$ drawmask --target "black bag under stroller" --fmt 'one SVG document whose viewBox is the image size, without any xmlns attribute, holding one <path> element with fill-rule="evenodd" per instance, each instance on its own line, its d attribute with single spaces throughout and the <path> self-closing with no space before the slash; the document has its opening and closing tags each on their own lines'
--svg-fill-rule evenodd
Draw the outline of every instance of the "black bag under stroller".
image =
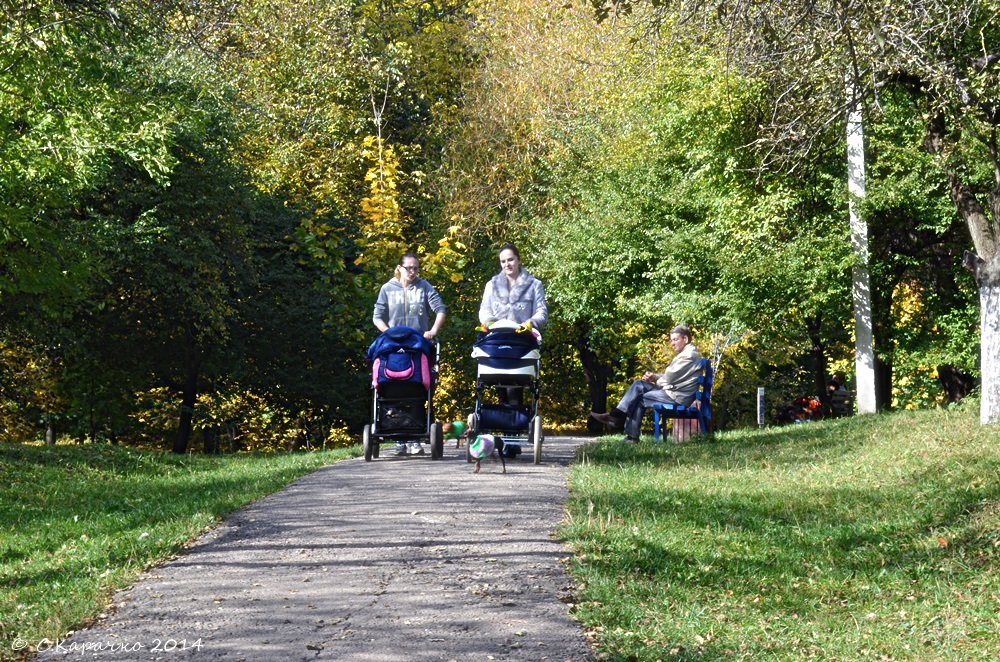
<svg viewBox="0 0 1000 662">
<path fill-rule="evenodd" d="M 425 339 L 419 331 L 410 327 L 396 326 L 386 330 L 369 347 L 367 354 L 372 376 L 372 423 L 364 425 L 363 442 L 365 460 L 369 461 L 380 456 L 380 444 L 381 440 L 410 441 L 426 438 L 430 441 L 432 459 L 440 459 L 443 455 L 443 433 L 441 424 L 433 420 L 433 395 L 437 379 L 438 346 Z"/>
</svg>

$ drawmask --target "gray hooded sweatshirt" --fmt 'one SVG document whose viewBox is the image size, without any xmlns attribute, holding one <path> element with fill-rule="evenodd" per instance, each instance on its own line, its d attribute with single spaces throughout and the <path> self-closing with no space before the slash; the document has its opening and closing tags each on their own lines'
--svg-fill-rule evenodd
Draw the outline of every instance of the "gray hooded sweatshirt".
<svg viewBox="0 0 1000 662">
<path fill-rule="evenodd" d="M 431 328 L 434 316 L 447 310 L 437 291 L 425 280 L 417 277 L 405 290 L 397 279 L 392 278 L 381 287 L 374 307 L 373 322 L 380 320 L 390 327 L 397 326 L 406 326 L 425 332 Z"/>
</svg>

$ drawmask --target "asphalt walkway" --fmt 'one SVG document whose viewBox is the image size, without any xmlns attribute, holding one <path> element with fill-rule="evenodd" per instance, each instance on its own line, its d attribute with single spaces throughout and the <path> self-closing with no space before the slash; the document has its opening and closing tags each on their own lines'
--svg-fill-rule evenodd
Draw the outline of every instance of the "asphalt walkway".
<svg viewBox="0 0 1000 662">
<path fill-rule="evenodd" d="M 117 595 L 107 618 L 42 654 L 40 659 L 184 660 L 335 660 L 339 661 L 490 660 L 589 660 L 592 654 L 578 624 L 568 614 L 573 590 L 563 565 L 569 553 L 552 535 L 563 516 L 568 464 L 582 438 L 546 438 L 541 466 L 532 464 L 529 453 L 508 462 L 508 474 L 500 474 L 500 465 L 486 462 L 478 476 L 450 441 L 440 462 L 425 456 L 398 458 L 383 450 L 383 457 L 368 464 L 361 458 L 326 467 L 233 514 L 180 557 L 146 574 L 134 587 Z"/>
</svg>

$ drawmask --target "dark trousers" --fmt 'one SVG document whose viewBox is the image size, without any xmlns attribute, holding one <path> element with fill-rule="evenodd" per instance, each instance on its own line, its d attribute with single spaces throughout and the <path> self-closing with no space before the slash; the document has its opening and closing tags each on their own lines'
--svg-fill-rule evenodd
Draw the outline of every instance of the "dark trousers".
<svg viewBox="0 0 1000 662">
<path fill-rule="evenodd" d="M 635 380 L 616 407 L 626 414 L 624 430 L 626 436 L 638 439 L 641 432 L 642 419 L 646 409 L 656 403 L 675 404 L 658 385 L 644 380 Z"/>
</svg>

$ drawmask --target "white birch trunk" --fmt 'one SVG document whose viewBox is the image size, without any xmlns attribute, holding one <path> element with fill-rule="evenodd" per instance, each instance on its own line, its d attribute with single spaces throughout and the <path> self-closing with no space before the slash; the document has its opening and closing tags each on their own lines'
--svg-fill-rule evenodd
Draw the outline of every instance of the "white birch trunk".
<svg viewBox="0 0 1000 662">
<path fill-rule="evenodd" d="M 859 203 L 865 196 L 865 162 L 862 108 L 860 101 L 855 101 L 848 111 L 847 126 L 847 141 L 849 208 L 852 250 L 855 258 L 852 276 L 852 293 L 855 323 L 855 337 L 856 401 L 858 414 L 876 413 L 875 368 L 870 281 L 868 268 L 869 256 L 867 225 L 858 210 Z M 853 91 L 849 82 L 848 87 L 848 100 L 853 98 Z"/>
<path fill-rule="evenodd" d="M 1000 257 L 994 257 L 991 264 L 987 265 L 977 280 L 980 298 L 981 332 L 981 424 L 1000 423 Z"/>
</svg>

